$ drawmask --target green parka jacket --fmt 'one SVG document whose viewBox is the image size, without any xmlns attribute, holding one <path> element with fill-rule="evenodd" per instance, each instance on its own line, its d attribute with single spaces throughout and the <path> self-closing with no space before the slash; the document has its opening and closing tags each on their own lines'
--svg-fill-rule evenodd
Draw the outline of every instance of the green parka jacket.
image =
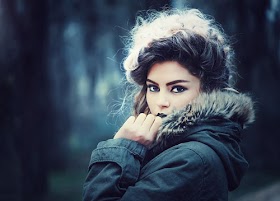
<svg viewBox="0 0 280 201">
<path fill-rule="evenodd" d="M 238 187 L 241 179 L 248 167 L 248 164 L 240 150 L 241 132 L 243 128 L 254 120 L 254 115 L 253 104 L 250 98 L 246 95 L 228 91 L 217 91 L 209 94 L 202 94 L 191 103 L 183 110 L 172 113 L 163 119 L 163 123 L 158 133 L 157 139 L 154 145 L 148 149 L 144 146 L 136 142 L 125 139 L 111 139 L 106 141 L 100 142 L 92 154 L 89 167 L 89 171 L 84 186 L 83 201 L 103 201 L 107 200 L 136 201 L 223 201 L 228 200 L 228 191 L 231 191 Z"/>
</svg>

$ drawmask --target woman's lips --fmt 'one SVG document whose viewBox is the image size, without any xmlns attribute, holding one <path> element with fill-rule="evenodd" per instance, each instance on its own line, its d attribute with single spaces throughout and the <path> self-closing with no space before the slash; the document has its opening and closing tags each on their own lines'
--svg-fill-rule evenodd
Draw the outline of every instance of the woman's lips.
<svg viewBox="0 0 280 201">
<path fill-rule="evenodd" d="M 155 116 L 158 116 L 162 118 L 166 117 L 167 115 L 163 113 L 159 113 Z"/>
</svg>

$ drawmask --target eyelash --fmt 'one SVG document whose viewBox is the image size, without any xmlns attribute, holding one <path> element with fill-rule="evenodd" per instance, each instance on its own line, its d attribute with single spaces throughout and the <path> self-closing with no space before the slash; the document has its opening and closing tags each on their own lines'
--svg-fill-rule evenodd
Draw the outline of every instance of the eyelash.
<svg viewBox="0 0 280 201">
<path fill-rule="evenodd" d="M 187 88 L 182 86 L 173 86 L 171 90 L 172 91 L 175 93 L 181 93 L 187 90 Z M 177 92 L 175 92 L 172 90 L 176 89 L 177 87 Z M 178 89 L 179 89 L 179 90 L 178 91 Z"/>
<path fill-rule="evenodd" d="M 148 85 L 147 84 L 147 89 L 151 92 L 158 92 L 159 90 L 159 88 L 155 85 L 150 85 L 152 84 Z M 152 90 L 152 88 L 156 88 L 156 90 Z"/>
<path fill-rule="evenodd" d="M 187 90 L 187 88 L 182 86 L 181 86 L 177 85 L 179 86 L 174 86 L 171 88 L 171 92 L 176 93 L 181 93 Z M 159 92 L 160 90 L 158 86 L 150 84 L 151 85 L 147 85 L 147 89 L 151 92 Z M 174 92 L 174 89 L 177 89 L 177 92 Z M 153 88 L 155 89 L 152 89 Z"/>
</svg>

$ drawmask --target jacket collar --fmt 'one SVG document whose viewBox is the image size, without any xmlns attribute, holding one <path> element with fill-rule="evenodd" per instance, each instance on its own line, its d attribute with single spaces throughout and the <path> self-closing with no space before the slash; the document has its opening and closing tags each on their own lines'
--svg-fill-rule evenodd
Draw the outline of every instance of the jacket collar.
<svg viewBox="0 0 280 201">
<path fill-rule="evenodd" d="M 252 100 L 248 95 L 225 90 L 226 91 L 215 91 L 211 93 L 203 93 L 192 102 L 186 106 L 183 110 L 175 111 L 163 119 L 163 123 L 158 133 L 157 140 L 149 149 L 149 153 L 146 157 L 145 162 L 146 163 L 160 153 L 170 147 L 183 142 L 194 141 L 200 142 L 207 145 L 213 149 L 220 158 L 226 170 L 228 182 L 228 189 L 233 190 L 238 186 L 241 179 L 248 168 L 248 164 L 241 151 L 239 145 L 241 138 L 241 129 L 253 122 L 255 117 Z"/>
<path fill-rule="evenodd" d="M 244 128 L 254 121 L 255 116 L 252 99 L 248 95 L 229 90 L 221 90 L 219 91 L 214 91 L 210 93 L 202 93 L 182 110 L 176 111 L 169 115 L 163 119 L 163 123 L 159 130 L 157 137 L 157 142 L 164 140 L 164 138 L 172 136 L 177 136 L 182 134 L 189 130 L 194 126 L 203 124 L 207 122 L 216 120 L 221 119 L 232 122 L 237 123 Z"/>
</svg>

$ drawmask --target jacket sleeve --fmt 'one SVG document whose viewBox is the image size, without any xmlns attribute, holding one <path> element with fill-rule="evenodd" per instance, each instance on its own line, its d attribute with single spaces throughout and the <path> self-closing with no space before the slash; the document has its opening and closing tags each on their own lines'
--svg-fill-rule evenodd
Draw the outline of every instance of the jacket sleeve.
<svg viewBox="0 0 280 201">
<path fill-rule="evenodd" d="M 140 144 L 127 140 L 109 140 L 99 144 L 97 149 L 93 151 L 90 165 L 90 169 L 84 187 L 84 201 L 92 201 L 96 200 L 101 201 L 108 200 L 112 201 L 116 200 L 121 201 L 151 201 L 156 199 L 161 201 L 168 200 L 200 200 L 193 197 L 199 198 L 203 187 L 204 174 L 201 170 L 205 165 L 201 156 L 190 149 L 180 146 L 176 146 L 162 153 L 147 165 L 141 168 L 141 161 L 145 155 L 146 148 Z"/>
<path fill-rule="evenodd" d="M 89 168 L 88 174 L 84 185 L 83 194 L 83 201 L 92 201 L 96 200 L 100 201 L 107 200 L 120 200 L 123 195 L 128 187 L 135 184 L 138 179 L 140 173 L 141 163 L 145 156 L 146 151 L 146 147 L 136 142 L 130 140 L 124 139 L 111 139 L 106 141 L 100 142 L 97 147 L 92 153 Z"/>
</svg>

